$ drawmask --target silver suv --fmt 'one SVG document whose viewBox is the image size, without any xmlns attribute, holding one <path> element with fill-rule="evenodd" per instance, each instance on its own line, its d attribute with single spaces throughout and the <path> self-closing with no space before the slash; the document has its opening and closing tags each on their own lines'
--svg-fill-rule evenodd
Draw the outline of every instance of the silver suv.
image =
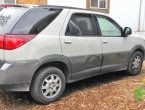
<svg viewBox="0 0 145 110">
<path fill-rule="evenodd" d="M 40 103 L 45 104 L 58 100 L 62 95 L 65 89 L 66 84 L 70 83 L 90 77 L 110 72 L 117 71 L 125 70 L 129 75 L 136 75 L 140 73 L 142 66 L 144 58 L 145 50 L 145 42 L 143 39 L 131 36 L 129 36 L 132 32 L 130 28 L 126 27 L 125 30 L 112 19 L 106 15 L 95 12 L 82 9 L 67 7 L 49 6 L 27 7 L 20 6 L 14 7 L 16 6 L 4 8 L 0 13 L 0 86 L 2 90 L 21 91 L 29 91 L 34 99 Z"/>
</svg>

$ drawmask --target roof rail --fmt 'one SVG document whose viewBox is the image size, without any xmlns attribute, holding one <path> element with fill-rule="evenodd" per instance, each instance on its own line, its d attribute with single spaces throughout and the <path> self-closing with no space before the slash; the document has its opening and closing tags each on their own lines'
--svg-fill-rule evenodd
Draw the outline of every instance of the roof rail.
<svg viewBox="0 0 145 110">
<path fill-rule="evenodd" d="M 72 9 L 77 9 L 82 10 L 86 10 L 88 9 L 75 7 L 63 6 L 51 5 L 40 5 L 37 7 L 43 7 L 54 8 L 65 9 L 63 8 Z"/>
<path fill-rule="evenodd" d="M 32 8 L 39 6 L 37 5 L 25 4 L 20 5 L 19 3 L 19 5 L 17 4 L 13 6 L 19 6 L 21 7 Z"/>
</svg>

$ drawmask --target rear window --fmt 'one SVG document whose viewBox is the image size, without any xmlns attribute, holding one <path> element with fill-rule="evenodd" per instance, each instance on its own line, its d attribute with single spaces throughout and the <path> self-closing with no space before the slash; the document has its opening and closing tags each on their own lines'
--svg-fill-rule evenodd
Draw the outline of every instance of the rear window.
<svg viewBox="0 0 145 110">
<path fill-rule="evenodd" d="M 47 9 L 43 8 L 33 8 L 35 9 L 30 9 L 18 22 L 14 28 L 11 32 L 11 34 L 36 34 L 34 35 L 38 34 L 45 28 L 59 15 L 60 11 L 52 10 L 45 8 Z"/>
<path fill-rule="evenodd" d="M 0 34 L 10 33 L 10 32 L 14 26 L 17 22 L 27 10 L 23 8 L 18 8 L 20 9 L 14 8 L 4 8 L 4 9 L 0 11 Z"/>
</svg>

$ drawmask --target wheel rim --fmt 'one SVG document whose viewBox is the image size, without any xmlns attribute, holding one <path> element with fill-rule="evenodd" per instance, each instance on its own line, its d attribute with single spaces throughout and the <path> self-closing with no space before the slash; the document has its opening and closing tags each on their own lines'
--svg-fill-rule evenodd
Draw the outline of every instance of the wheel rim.
<svg viewBox="0 0 145 110">
<path fill-rule="evenodd" d="M 44 79 L 43 83 L 42 84 L 41 91 L 42 89 L 42 94 L 47 98 L 52 98 L 56 96 L 60 91 L 61 87 L 61 80 L 59 76 L 55 74 L 51 74 L 53 75 L 50 75 Z"/>
<path fill-rule="evenodd" d="M 132 70 L 137 71 L 141 68 L 141 66 L 142 60 L 140 56 L 136 56 L 133 60 L 132 65 Z"/>
</svg>

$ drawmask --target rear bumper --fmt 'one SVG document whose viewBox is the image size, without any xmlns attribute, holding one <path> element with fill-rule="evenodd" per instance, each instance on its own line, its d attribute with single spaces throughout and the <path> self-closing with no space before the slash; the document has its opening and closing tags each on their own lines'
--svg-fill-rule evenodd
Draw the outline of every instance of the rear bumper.
<svg viewBox="0 0 145 110">
<path fill-rule="evenodd" d="M 23 83 L 19 83 L 7 84 L 2 82 L 1 84 L 0 82 L 0 90 L 4 90 L 13 91 L 29 91 L 29 89 L 30 83 L 28 82 Z"/>
<path fill-rule="evenodd" d="M 33 76 L 38 66 L 38 61 L 36 60 L 30 60 L 28 61 L 22 61 L 12 62 L 14 61 L 7 62 L 7 61 L 2 64 L 0 68 L 0 89 L 4 90 L 19 91 L 29 91 L 29 87 Z"/>
</svg>

